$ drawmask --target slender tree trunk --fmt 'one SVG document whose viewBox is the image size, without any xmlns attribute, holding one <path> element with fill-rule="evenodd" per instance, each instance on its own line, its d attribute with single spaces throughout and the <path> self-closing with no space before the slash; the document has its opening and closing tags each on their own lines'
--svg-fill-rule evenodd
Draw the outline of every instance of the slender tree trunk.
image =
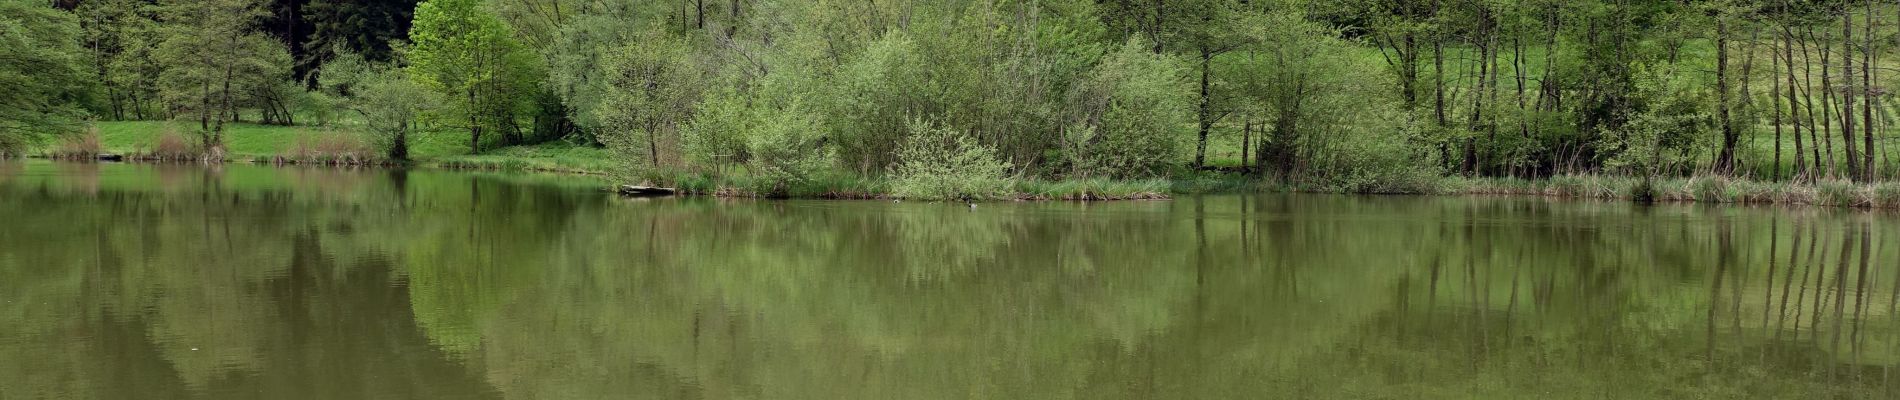
<svg viewBox="0 0 1900 400">
<path fill-rule="evenodd" d="M 476 90 L 472 87 L 467 90 L 467 96 L 470 110 L 468 110 L 468 128 L 470 132 L 471 139 L 470 144 L 471 154 L 479 154 L 481 150 L 480 143 L 482 130 L 478 118 L 479 113 L 476 106 L 478 104 Z"/>
<path fill-rule="evenodd" d="M 1433 38 L 1434 60 L 1434 113 L 1437 125 L 1441 127 L 1448 126 L 1448 120 L 1446 102 L 1446 94 L 1444 74 L 1444 41 L 1442 35 L 1435 34 Z M 1433 15 L 1437 15 L 1440 8 L 1441 0 L 1433 0 Z"/>
<path fill-rule="evenodd" d="M 1749 36 L 1741 48 L 1742 59 L 1737 97 L 1737 103 L 1735 107 L 1746 119 L 1740 122 L 1741 126 L 1737 127 L 1737 136 L 1744 134 L 1749 134 L 1747 146 L 1751 149 L 1759 148 L 1758 144 L 1760 137 L 1758 130 L 1753 128 L 1760 122 L 1756 117 L 1756 101 L 1752 85 L 1755 80 L 1754 69 L 1757 59 L 1756 54 L 1760 45 L 1760 31 L 1744 22 L 1743 26 L 1748 27 Z M 1737 156 L 1736 161 L 1736 169 L 1741 173 L 1752 177 L 1757 172 L 1750 163 L 1754 160 L 1744 160 Z"/>
<path fill-rule="evenodd" d="M 1774 133 L 1774 148 L 1773 163 L 1771 171 L 1771 180 L 1780 181 L 1782 177 L 1781 173 L 1783 164 L 1783 111 L 1781 103 L 1781 57 L 1785 50 L 1773 45 L 1771 40 L 1771 73 L 1770 77 L 1771 87 L 1770 103 L 1773 108 L 1771 122 Z"/>
<path fill-rule="evenodd" d="M 1251 136 L 1253 126 L 1251 121 L 1251 117 L 1247 117 L 1243 122 L 1242 154 L 1240 158 L 1242 171 L 1249 169 L 1250 159 L 1252 155 L 1252 134 Z"/>
<path fill-rule="evenodd" d="M 1522 139 L 1531 140 L 1528 102 L 1526 94 L 1527 82 L 1524 70 L 1526 66 L 1523 55 L 1524 47 L 1522 37 L 1523 31 L 1512 37 L 1513 47 L 1512 65 L 1515 84 L 1515 99 L 1517 104 L 1519 133 Z M 1515 165 L 1522 166 L 1523 156 L 1522 151 L 1513 151 L 1513 161 Z M 1512 176 L 1519 176 L 1521 167 L 1512 167 Z"/>
<path fill-rule="evenodd" d="M 1560 9 L 1557 2 L 1553 2 L 1548 13 L 1546 22 L 1547 34 L 1544 45 L 1547 49 L 1540 88 L 1540 95 L 1538 103 L 1538 109 L 1546 111 L 1555 111 L 1561 109 L 1561 89 L 1558 85 L 1559 81 L 1558 71 L 1555 69 L 1559 61 L 1558 56 L 1558 39 L 1562 28 Z"/>
<path fill-rule="evenodd" d="M 1210 84 L 1212 51 L 1203 44 L 1200 51 L 1200 90 L 1198 124 L 1198 138 L 1193 166 L 1197 171 L 1205 166 L 1205 156 L 1209 134 L 1213 121 Z"/>
<path fill-rule="evenodd" d="M 1716 19 L 1716 43 L 1717 49 L 1716 82 L 1718 98 L 1718 120 L 1722 136 L 1722 148 L 1716 161 L 1715 174 L 1732 175 L 1734 171 L 1735 148 L 1737 141 L 1737 134 L 1731 118 L 1731 105 L 1729 89 L 1730 84 L 1727 71 L 1729 67 L 1729 32 L 1726 17 L 1718 15 Z"/>
<path fill-rule="evenodd" d="M 650 161 L 652 166 L 656 168 L 660 166 L 660 160 L 658 152 L 658 131 L 659 129 L 657 124 L 649 124 L 649 128 L 647 130 L 649 138 L 648 142 Z"/>
<path fill-rule="evenodd" d="M 231 82 L 233 79 L 233 67 L 227 66 L 225 70 L 224 78 L 222 82 L 221 105 L 221 112 L 229 117 L 217 119 L 213 130 L 211 145 L 222 145 L 222 135 L 224 131 L 226 120 L 236 120 L 235 111 L 232 105 L 231 88 Z"/>
<path fill-rule="evenodd" d="M 1153 42 L 1153 54 L 1164 54 L 1163 26 L 1165 11 L 1164 0 L 1153 0 L 1153 11 L 1154 13 L 1149 35 Z"/>
<path fill-rule="evenodd" d="M 1833 88 L 1831 58 L 1832 51 L 1831 42 L 1813 34 L 1811 27 L 1808 36 L 1821 44 L 1818 49 L 1821 71 L 1821 85 L 1819 90 L 1821 94 L 1822 115 L 1817 119 L 1821 125 L 1821 133 L 1810 137 L 1810 139 L 1816 141 L 1814 151 L 1819 152 L 1823 147 L 1826 151 L 1824 159 L 1820 154 L 1816 154 L 1814 169 L 1820 174 L 1827 176 L 1833 176 L 1837 174 L 1838 166 L 1835 162 L 1834 144 L 1832 139 L 1834 118 L 1837 114 L 1838 103 Z M 1815 91 L 1810 84 L 1810 92 Z"/>
<path fill-rule="evenodd" d="M 1496 107 L 1500 90 L 1498 80 L 1501 73 L 1501 68 L 1499 64 L 1501 48 L 1499 27 L 1488 8 L 1486 12 L 1488 29 L 1487 37 L 1489 53 L 1487 58 L 1488 68 L 1486 101 L 1491 107 Z M 1493 121 L 1484 124 L 1489 140 L 1486 148 L 1483 168 L 1489 171 L 1485 173 L 1494 175 L 1498 174 L 1497 150 L 1498 146 L 1497 138 L 1498 128 L 1495 111 L 1492 116 Z"/>
<path fill-rule="evenodd" d="M 1875 100 L 1873 96 L 1873 63 L 1875 24 L 1873 0 L 1869 0 L 1865 2 L 1864 45 L 1861 50 L 1862 58 L 1861 87 L 1856 91 L 1865 98 L 1862 103 L 1862 122 L 1864 143 L 1862 147 L 1861 172 L 1861 181 L 1868 182 L 1875 180 L 1874 159 L 1874 125 L 1873 104 Z"/>
<path fill-rule="evenodd" d="M 1415 110 L 1418 104 L 1417 83 L 1419 72 L 1419 61 L 1416 35 L 1408 31 L 1403 37 L 1399 51 L 1401 91 L 1406 107 L 1408 111 Z"/>
<path fill-rule="evenodd" d="M 1854 70 L 1854 47 L 1852 23 L 1852 16 L 1850 11 L 1845 5 L 1842 10 L 1842 51 L 1841 56 L 1842 68 L 1841 72 L 1843 85 L 1840 90 L 1842 104 L 1840 110 L 1843 145 L 1847 175 L 1850 179 L 1863 180 L 1857 161 L 1859 157 L 1854 138 L 1856 131 L 1854 125 L 1855 98 L 1853 86 L 1855 85 Z"/>
<path fill-rule="evenodd" d="M 209 90 L 211 85 L 208 81 L 201 84 L 201 91 L 199 112 L 200 116 L 201 130 L 206 132 L 210 132 L 210 103 L 211 103 Z"/>
</svg>

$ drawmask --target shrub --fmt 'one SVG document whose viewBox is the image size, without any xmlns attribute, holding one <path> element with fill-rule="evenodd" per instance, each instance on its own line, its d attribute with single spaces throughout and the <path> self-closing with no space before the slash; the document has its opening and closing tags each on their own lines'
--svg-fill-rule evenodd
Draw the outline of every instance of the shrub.
<svg viewBox="0 0 1900 400">
<path fill-rule="evenodd" d="M 1879 207 L 1900 207 L 1900 183 L 1894 183 L 1888 182 L 1874 185 L 1873 190 L 1874 206 Z"/>
<path fill-rule="evenodd" d="M 51 156 L 55 158 L 80 159 L 95 159 L 103 150 L 99 133 L 97 127 L 90 127 L 84 134 L 65 136 L 61 141 Z"/>
<path fill-rule="evenodd" d="M 1315 157 L 1313 163 L 1317 170 L 1311 178 L 1319 185 L 1330 191 L 1369 194 L 1421 194 L 1438 192 L 1442 181 L 1435 165 L 1421 162 L 1416 158 L 1408 156 L 1406 151 L 1396 141 L 1384 140 L 1365 135 L 1337 137 L 1337 151 Z"/>
<path fill-rule="evenodd" d="M 1861 187 L 1852 182 L 1843 180 L 1823 180 L 1816 185 L 1818 192 L 1817 201 L 1822 204 L 1836 206 L 1845 206 L 1849 207 L 1871 205 L 1873 198 L 1870 192 L 1864 193 Z"/>
<path fill-rule="evenodd" d="M 991 199 L 1005 197 L 1013 186 L 1006 176 L 1009 165 L 999 160 L 994 149 L 981 145 L 960 131 L 937 127 L 919 120 L 910 124 L 910 136 L 899 152 L 900 163 L 895 172 L 896 177 L 892 183 L 893 194 L 900 197 L 919 199 Z"/>
<path fill-rule="evenodd" d="M 729 89 L 710 96 L 700 102 L 692 121 L 686 124 L 682 132 L 684 148 L 687 161 L 700 165 L 711 165 L 718 169 L 730 164 L 743 164 L 747 161 L 748 145 L 745 135 L 759 125 L 757 116 L 745 97 Z"/>
<path fill-rule="evenodd" d="M 835 153 L 825 145 L 822 126 L 813 114 L 805 112 L 794 105 L 781 109 L 764 109 L 758 111 L 765 113 L 766 118 L 761 118 L 745 137 L 747 151 L 750 155 L 748 163 L 759 179 L 757 188 L 761 195 L 782 195 L 790 184 L 802 182 L 831 165 Z"/>
<path fill-rule="evenodd" d="M 1070 169 L 1069 173 L 1077 177 L 1100 176 L 1131 178 L 1159 176 L 1180 159 L 1185 133 L 1182 128 L 1193 124 L 1191 96 L 1179 88 L 1187 87 L 1184 70 L 1170 58 L 1151 54 L 1138 39 L 1124 44 L 1120 50 L 1111 54 L 1069 92 L 1068 101 L 1074 111 L 1068 118 L 1073 122 L 1062 133 L 1060 152 Z"/>
<path fill-rule="evenodd" d="M 338 133 L 324 133 L 313 135 L 299 135 L 280 158 L 283 162 L 296 163 L 338 165 L 360 165 L 378 162 L 375 150 L 363 140 L 354 135 Z"/>
<path fill-rule="evenodd" d="M 185 161 L 199 158 L 201 153 L 197 147 L 173 126 L 167 124 L 161 130 L 152 147 L 152 151 L 143 157 L 161 161 Z"/>
<path fill-rule="evenodd" d="M 429 112 L 439 108 L 442 101 L 439 96 L 419 83 L 412 80 L 400 70 L 389 69 L 359 73 L 354 97 L 346 103 L 362 118 L 357 120 L 360 130 L 370 135 L 368 142 L 378 149 L 380 154 L 390 160 L 407 160 L 409 156 L 409 142 L 414 134 L 416 121 Z"/>
</svg>

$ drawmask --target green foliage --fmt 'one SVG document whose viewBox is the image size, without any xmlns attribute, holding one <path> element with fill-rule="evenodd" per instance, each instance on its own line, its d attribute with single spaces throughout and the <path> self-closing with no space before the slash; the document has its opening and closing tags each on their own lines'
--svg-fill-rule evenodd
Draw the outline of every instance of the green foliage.
<svg viewBox="0 0 1900 400">
<path fill-rule="evenodd" d="M 260 0 L 169 0 L 161 3 L 159 15 L 161 41 L 154 52 L 154 57 L 162 69 L 158 79 L 159 94 L 169 103 L 197 120 L 202 146 L 216 158 L 222 150 L 225 124 L 235 120 L 241 107 L 262 100 L 257 94 L 270 91 L 289 78 L 291 59 L 283 44 L 251 28 L 267 13 Z"/>
<path fill-rule="evenodd" d="M 542 48 L 544 58 L 548 60 L 548 77 L 546 85 L 559 99 L 572 122 L 579 127 L 577 140 L 595 144 L 601 140 L 596 136 L 606 125 L 598 113 L 605 98 L 615 91 L 603 71 L 609 55 L 625 44 L 634 42 L 640 33 L 648 32 L 635 22 L 642 18 L 634 12 L 634 4 L 626 2 L 583 2 L 579 12 L 562 25 L 553 43 Z"/>
<path fill-rule="evenodd" d="M 745 131 L 746 151 L 750 168 L 760 179 L 757 191 L 774 194 L 783 193 L 789 185 L 803 182 L 834 166 L 836 157 L 834 151 L 826 146 L 823 134 L 825 127 L 815 115 L 796 103 L 780 108 L 768 108 L 751 111 L 758 114 Z"/>
<path fill-rule="evenodd" d="M 1062 154 L 1069 165 L 1067 174 L 1074 178 L 1101 176 L 1120 178 L 1135 178 L 1159 176 L 1181 159 L 1186 136 L 1183 128 L 1192 123 L 1190 98 L 1183 68 L 1173 59 L 1150 53 L 1145 42 L 1134 38 L 1103 59 L 1087 77 L 1071 88 L 1068 101 L 1072 108 L 1071 123 L 1064 131 L 1061 142 Z"/>
<path fill-rule="evenodd" d="M 402 71 L 390 69 L 381 69 L 365 73 L 353 87 L 354 95 L 347 102 L 351 110 L 360 116 L 361 131 L 369 135 L 374 146 L 381 150 L 389 160 L 409 160 L 409 138 L 419 130 L 418 119 L 440 106 L 441 102 L 438 94 L 412 80 Z"/>
<path fill-rule="evenodd" d="M 417 0 L 309 0 L 299 9 L 313 29 L 307 45 L 309 49 L 319 52 L 318 56 L 345 54 L 356 54 L 373 61 L 390 61 L 396 58 L 397 49 L 393 42 L 407 39 L 403 36 L 409 31 Z M 326 74 L 329 70 L 327 61 L 324 67 Z"/>
<path fill-rule="evenodd" d="M 926 66 L 918 53 L 917 43 L 902 33 L 892 33 L 871 43 L 859 54 L 839 67 L 832 94 L 827 98 L 831 106 L 829 118 L 839 140 L 840 156 L 847 165 L 855 167 L 860 173 L 877 173 L 897 161 L 897 150 L 910 118 L 925 105 L 926 100 L 917 97 L 930 91 L 923 75 Z"/>
<path fill-rule="evenodd" d="M 479 152 L 484 130 L 500 133 L 504 143 L 516 143 L 519 139 L 518 116 L 528 113 L 539 74 L 539 60 L 516 39 L 512 30 L 484 6 L 482 0 L 429 0 L 418 5 L 410 39 L 415 48 L 408 54 L 409 70 L 417 81 L 442 95 L 445 105 L 435 113 L 436 121 L 463 125 L 470 133 L 471 152 Z"/>
<path fill-rule="evenodd" d="M 93 82 L 83 73 L 84 51 L 80 46 L 80 26 L 72 14 L 45 7 L 44 2 L 21 0 L 0 0 L 0 156 L 20 153 L 50 137 L 79 131 L 79 120 L 84 114 L 80 107 Z"/>
<path fill-rule="evenodd" d="M 901 163 L 895 168 L 892 186 L 893 194 L 899 197 L 930 200 L 949 199 L 993 199 L 1009 195 L 1014 185 L 1008 176 L 1009 164 L 998 159 L 994 149 L 980 144 L 962 132 L 951 129 L 934 126 L 926 122 L 915 121 L 910 124 L 909 137 L 898 154 Z"/>
<path fill-rule="evenodd" d="M 103 96 L 97 96 L 91 107 L 98 116 L 115 120 L 140 119 L 158 115 L 156 78 L 160 67 L 153 57 L 158 44 L 163 38 L 159 37 L 153 9 L 143 0 L 99 0 L 81 2 L 74 12 L 78 14 L 85 37 L 85 46 L 90 52 L 93 72 L 104 90 Z"/>
<path fill-rule="evenodd" d="M 380 138 L 406 137 L 417 129 L 414 111 L 429 125 L 465 129 L 468 147 L 555 141 L 608 148 L 614 160 L 651 175 L 677 172 L 745 175 L 768 169 L 765 187 L 835 172 L 876 179 L 896 171 L 917 122 L 959 132 L 1024 179 L 1204 179 L 1208 173 L 1252 174 L 1262 185 L 1216 185 L 1363 192 L 1433 192 L 1433 176 L 1543 176 L 1608 173 L 1683 177 L 1710 170 L 1733 154 L 1741 171 L 1784 172 L 1793 160 L 1777 158 L 1787 138 L 1763 145 L 1766 130 L 1799 124 L 1804 150 L 1800 176 L 1837 176 L 1849 171 L 1839 141 L 1848 139 L 1884 158 L 1894 92 L 1877 71 L 1892 70 L 1892 13 L 1836 4 L 1633 1 L 1168 0 L 1159 2 L 1078 0 L 881 2 L 765 0 L 685 2 L 609 2 L 574 0 L 447 0 L 376 2 L 353 0 L 92 0 L 69 3 L 71 14 L 27 3 L 9 4 L 9 57 L 8 93 L 37 103 L 0 110 L 13 118 L 46 118 L 11 131 L 0 143 L 17 151 L 55 131 L 71 131 L 85 109 L 105 120 L 176 120 L 202 134 L 199 147 L 218 153 L 227 124 L 245 120 L 278 125 L 345 125 Z M 368 76 L 396 67 L 436 96 L 406 105 L 359 98 Z M 1869 125 L 1859 114 L 1874 114 L 1874 131 L 1841 132 L 1842 118 Z M 38 59 L 57 59 L 70 69 L 25 68 Z M 290 75 L 320 68 L 313 81 L 297 82 Z M 364 117 L 367 108 L 390 111 L 394 117 Z M 22 24 L 23 15 L 60 22 Z M 1832 29 L 1859 20 L 1861 31 Z M 1875 170 L 1900 171 L 1885 159 Z M 1873 72 L 1874 80 L 1841 79 Z"/>
<path fill-rule="evenodd" d="M 1642 89 L 1631 96 L 1637 109 L 1621 131 L 1606 131 L 1599 134 L 1600 145 L 1608 151 L 1605 165 L 1610 171 L 1633 175 L 1677 174 L 1690 172 L 1699 154 L 1693 154 L 1696 150 L 1703 149 L 1715 139 L 1706 133 L 1713 131 L 1716 122 L 1711 114 L 1712 101 L 1700 87 L 1674 78 L 1676 66 L 1670 65 L 1656 71 L 1642 75 Z"/>
<path fill-rule="evenodd" d="M 655 169 L 678 160 L 678 127 L 689 118 L 699 95 L 700 72 L 689 61 L 686 49 L 683 44 L 663 34 L 654 34 L 645 40 L 629 43 L 610 53 L 604 63 L 603 77 L 610 89 L 592 113 L 599 118 L 601 140 L 633 168 Z"/>
<path fill-rule="evenodd" d="M 716 169 L 729 165 L 746 163 L 749 159 L 749 145 L 747 141 L 763 122 L 751 105 L 751 99 L 732 91 L 723 91 L 709 96 L 696 106 L 694 119 L 688 123 L 683 132 L 684 150 L 688 163 L 712 166 Z"/>
</svg>

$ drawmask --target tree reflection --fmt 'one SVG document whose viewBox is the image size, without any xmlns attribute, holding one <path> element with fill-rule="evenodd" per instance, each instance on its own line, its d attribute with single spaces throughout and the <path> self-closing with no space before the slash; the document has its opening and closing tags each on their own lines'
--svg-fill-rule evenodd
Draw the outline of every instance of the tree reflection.
<svg viewBox="0 0 1900 400">
<path fill-rule="evenodd" d="M 697 198 L 625 201 L 557 179 L 409 172 L 274 169 L 233 166 L 218 172 L 173 168 L 16 164 L 1 183 L 0 240 L 0 358 L 25 361 L 0 366 L 0 392 L 38 397 L 517 398 L 1461 398 L 1892 397 L 1900 347 L 1900 258 L 1886 251 L 1892 216 L 1832 211 L 1661 206 L 1487 198 L 1463 199 L 1274 195 L 1192 198 L 1166 202 L 993 204 L 976 209 L 931 203 L 752 201 Z"/>
</svg>

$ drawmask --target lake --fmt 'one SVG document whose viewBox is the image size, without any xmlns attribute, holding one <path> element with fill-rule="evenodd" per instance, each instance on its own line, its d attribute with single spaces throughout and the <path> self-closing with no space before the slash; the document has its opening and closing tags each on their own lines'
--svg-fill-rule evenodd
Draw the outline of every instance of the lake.
<svg viewBox="0 0 1900 400">
<path fill-rule="evenodd" d="M 758 399 L 1749 398 L 1894 398 L 1900 395 L 1899 216 L 1854 210 L 1591 202 L 1520 198 L 1380 197 L 1284 194 L 1097 203 L 1044 202 L 965 204 L 876 201 L 787 201 L 699 198 L 623 199 L 601 191 L 598 178 L 430 171 L 12 162 L 0 165 L 0 398 L 485 399 Z"/>
</svg>

